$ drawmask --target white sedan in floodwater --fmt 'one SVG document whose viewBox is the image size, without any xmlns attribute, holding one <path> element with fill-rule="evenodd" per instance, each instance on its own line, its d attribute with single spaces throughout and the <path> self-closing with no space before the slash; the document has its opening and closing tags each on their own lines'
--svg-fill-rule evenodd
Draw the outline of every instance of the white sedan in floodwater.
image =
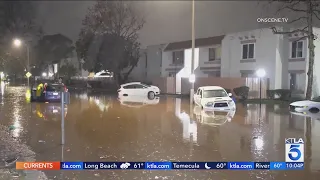
<svg viewBox="0 0 320 180">
<path fill-rule="evenodd" d="M 147 85 L 140 82 L 132 82 L 130 83 L 122 84 L 118 90 L 118 96 L 138 96 L 147 97 L 151 99 L 154 99 L 154 97 L 160 94 L 160 90 L 157 86 Z"/>
<path fill-rule="evenodd" d="M 320 110 L 320 102 L 318 102 L 310 100 L 306 100 L 302 101 L 297 101 L 290 104 L 290 111 L 300 113 L 318 113 Z"/>
</svg>

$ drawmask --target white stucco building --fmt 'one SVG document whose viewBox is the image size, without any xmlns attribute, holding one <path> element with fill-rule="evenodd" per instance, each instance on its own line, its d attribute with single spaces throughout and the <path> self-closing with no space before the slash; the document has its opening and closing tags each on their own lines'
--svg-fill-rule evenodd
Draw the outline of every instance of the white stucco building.
<svg viewBox="0 0 320 180">
<path fill-rule="evenodd" d="M 297 33 L 282 35 L 273 33 L 271 29 L 266 28 L 249 31 L 230 34 L 226 35 L 222 42 L 222 50 L 221 73 L 221 77 L 251 77 L 255 76 L 255 71 L 259 68 L 265 69 L 266 73 L 266 78 L 269 78 L 269 89 L 291 89 L 295 94 L 304 95 L 306 90 L 307 81 L 308 61 L 309 56 L 308 49 L 308 41 L 303 33 Z M 319 67 L 320 55 L 320 42 L 318 38 L 315 42 L 316 49 L 315 54 L 314 83 L 313 90 L 313 96 L 319 96 L 319 82 L 320 70 L 315 67 Z M 314 28 L 315 35 L 319 33 L 320 29 Z M 280 28 L 276 28 L 280 31 L 293 31 Z"/>
<path fill-rule="evenodd" d="M 216 36 L 214 37 L 196 39 L 195 42 L 194 58 L 195 58 L 194 64 L 195 74 L 198 77 L 209 77 L 211 76 L 216 77 L 220 77 L 221 57 L 221 44 L 224 36 Z M 191 48 L 192 44 L 191 40 L 187 41 L 177 42 L 167 44 L 163 51 L 161 73 L 162 77 L 189 77 L 191 73 L 192 50 Z"/>
<path fill-rule="evenodd" d="M 224 35 L 198 39 L 195 40 L 194 63 L 195 75 L 198 77 L 255 77 L 255 71 L 260 68 L 266 69 L 266 76 L 269 80 L 268 89 L 292 89 L 294 94 L 302 96 L 305 94 L 307 83 L 308 60 L 309 56 L 308 51 L 308 41 L 303 33 L 295 33 L 282 35 L 280 34 L 274 34 L 270 28 L 265 28 L 248 31 L 232 33 Z M 192 59 L 191 40 L 188 41 L 174 42 L 161 45 L 148 46 L 145 51 L 146 56 L 142 58 L 138 65 L 133 72 L 132 76 L 140 79 L 149 81 L 156 77 L 176 77 L 176 84 L 180 84 L 181 77 L 189 77 L 191 73 L 191 65 Z M 313 96 L 320 96 L 320 68 L 315 68 L 320 66 L 320 38 L 314 41 L 316 47 L 315 50 L 315 64 L 314 73 Z M 320 28 L 314 28 L 315 35 L 320 34 Z M 284 29 L 279 27 L 277 31 L 290 31 L 290 29 Z M 176 89 L 177 93 L 181 90 Z"/>
</svg>

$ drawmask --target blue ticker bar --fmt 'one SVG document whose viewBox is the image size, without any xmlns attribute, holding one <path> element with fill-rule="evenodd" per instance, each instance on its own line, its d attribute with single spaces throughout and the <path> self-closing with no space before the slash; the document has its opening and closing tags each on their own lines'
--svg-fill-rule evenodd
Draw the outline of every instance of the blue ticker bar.
<svg viewBox="0 0 320 180">
<path fill-rule="evenodd" d="M 64 170 L 124 170 L 128 169 L 135 170 L 187 170 L 220 170 L 218 169 L 225 170 L 304 170 L 304 163 L 299 163 L 293 162 L 295 163 L 279 162 L 61 162 L 61 169 Z"/>
</svg>

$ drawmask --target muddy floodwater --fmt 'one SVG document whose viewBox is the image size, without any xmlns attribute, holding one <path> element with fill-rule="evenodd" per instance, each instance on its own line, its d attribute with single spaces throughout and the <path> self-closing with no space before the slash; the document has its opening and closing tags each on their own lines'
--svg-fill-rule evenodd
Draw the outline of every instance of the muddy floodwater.
<svg viewBox="0 0 320 180">
<path fill-rule="evenodd" d="M 170 171 L 138 170 L 113 170 L 61 171 L 16 171 L 13 166 L 4 166 L 0 172 L 2 179 L 37 179 L 108 180 L 112 179 L 127 180 L 137 179 L 200 180 L 247 180 L 251 179 L 268 180 L 320 180 L 320 116 L 314 115 L 310 117 L 289 114 L 288 106 L 270 105 L 262 105 L 260 110 L 259 105 L 246 105 L 238 104 L 236 112 L 224 112 L 204 111 L 197 106 L 190 107 L 188 99 L 182 99 L 171 96 L 161 96 L 155 99 L 126 97 L 119 99 L 115 97 L 96 93 L 78 92 L 71 92 L 71 104 L 65 106 L 65 145 L 61 147 L 61 107 L 59 103 L 31 103 L 26 101 L 24 87 L 14 86 L 6 86 L 2 84 L 0 102 L 0 132 L 7 135 L 1 135 L 1 158 L 6 161 L 32 161 L 165 161 L 285 161 L 285 138 L 303 138 L 305 145 L 305 169 L 296 171 L 267 171 L 260 170 L 244 171 L 222 170 L 174 170 Z"/>
</svg>

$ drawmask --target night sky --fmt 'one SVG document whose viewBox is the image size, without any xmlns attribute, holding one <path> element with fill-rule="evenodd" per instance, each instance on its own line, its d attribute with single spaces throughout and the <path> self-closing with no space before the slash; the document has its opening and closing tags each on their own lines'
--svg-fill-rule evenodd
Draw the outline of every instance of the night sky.
<svg viewBox="0 0 320 180">
<path fill-rule="evenodd" d="M 265 27 L 270 25 L 255 22 L 258 17 L 284 17 L 275 15 L 271 8 L 267 8 L 263 4 L 252 1 L 229 1 L 225 2 L 217 1 L 196 1 L 195 17 L 196 23 L 196 31 L 195 33 L 197 38 L 214 36 L 224 34 L 229 32 L 233 32 Z M 143 46 L 191 39 L 191 1 L 141 1 L 139 2 L 134 2 L 136 7 L 139 11 L 146 19 L 146 23 L 140 34 L 141 42 Z M 43 26 L 46 34 L 62 33 L 75 41 L 81 28 L 81 22 L 85 15 L 88 7 L 94 3 L 94 1 L 57 1 L 53 2 L 48 1 L 44 2 L 39 2 L 39 21 Z"/>
</svg>

